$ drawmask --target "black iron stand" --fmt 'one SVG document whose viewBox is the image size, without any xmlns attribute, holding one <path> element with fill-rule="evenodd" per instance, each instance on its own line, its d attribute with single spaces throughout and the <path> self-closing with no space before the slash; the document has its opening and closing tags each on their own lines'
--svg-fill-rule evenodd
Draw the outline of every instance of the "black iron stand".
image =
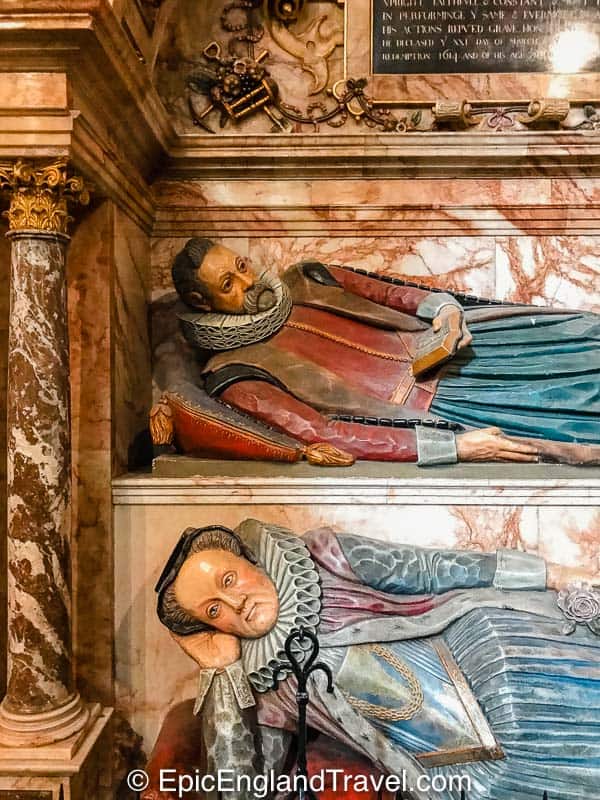
<svg viewBox="0 0 600 800">
<path fill-rule="evenodd" d="M 311 674 L 317 671 L 322 671 L 326 674 L 328 683 L 327 692 L 333 692 L 333 682 L 330 668 L 321 662 L 315 662 L 319 652 L 319 643 L 315 634 L 301 627 L 292 631 L 287 638 L 285 644 L 285 651 L 293 672 L 297 680 L 296 702 L 298 707 L 297 747 L 296 790 L 287 795 L 286 800 L 319 800 L 316 794 L 310 789 L 306 755 L 307 735 L 306 710 L 310 699 L 307 687 L 307 682 Z M 292 645 L 296 642 L 302 646 L 308 639 L 311 648 L 307 649 L 302 648 L 303 656 L 301 662 L 292 650 Z"/>
</svg>

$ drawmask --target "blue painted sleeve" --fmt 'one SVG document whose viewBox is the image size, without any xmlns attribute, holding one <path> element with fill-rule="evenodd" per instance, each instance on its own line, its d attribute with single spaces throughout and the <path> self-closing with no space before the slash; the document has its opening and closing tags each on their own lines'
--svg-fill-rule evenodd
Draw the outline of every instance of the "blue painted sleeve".
<svg viewBox="0 0 600 800">
<path fill-rule="evenodd" d="M 493 586 L 497 563 L 496 553 L 491 554 L 468 551 L 459 551 L 421 548 L 416 546 L 391 544 L 348 534 L 338 534 L 339 543 L 352 569 L 361 582 L 375 589 L 393 594 L 439 594 L 454 589 L 488 587 Z"/>
</svg>

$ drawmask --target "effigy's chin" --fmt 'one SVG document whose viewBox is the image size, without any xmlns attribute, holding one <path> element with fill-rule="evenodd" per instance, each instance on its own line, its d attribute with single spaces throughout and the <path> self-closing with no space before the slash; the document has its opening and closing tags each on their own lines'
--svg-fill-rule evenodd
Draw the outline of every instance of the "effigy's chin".
<svg viewBox="0 0 600 800">
<path fill-rule="evenodd" d="M 276 298 L 274 293 L 271 289 L 267 289 L 262 292 L 258 298 L 257 303 L 257 311 L 265 311 L 273 307 L 276 301 Z"/>
</svg>

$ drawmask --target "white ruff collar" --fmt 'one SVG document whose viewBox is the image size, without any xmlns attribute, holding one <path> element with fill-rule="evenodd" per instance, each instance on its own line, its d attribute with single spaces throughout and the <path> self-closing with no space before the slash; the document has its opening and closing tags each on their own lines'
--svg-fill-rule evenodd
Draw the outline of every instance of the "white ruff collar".
<svg viewBox="0 0 600 800">
<path fill-rule="evenodd" d="M 272 290 L 275 296 L 275 303 L 270 309 L 252 314 L 230 314 L 210 312 L 192 312 L 179 314 L 178 318 L 185 338 L 193 346 L 208 350 L 219 351 L 232 349 L 253 344 L 268 338 L 281 329 L 289 316 L 292 306 L 292 300 L 289 290 L 285 284 L 269 273 L 263 273 L 258 279 Z"/>
<path fill-rule="evenodd" d="M 246 520 L 238 529 L 239 534 L 257 558 L 260 565 L 272 580 L 277 590 L 280 604 L 278 619 L 273 629 L 263 637 L 256 639 L 243 639 L 241 643 L 242 659 L 244 671 L 256 691 L 265 692 L 273 688 L 276 674 L 280 680 L 292 673 L 284 648 L 284 643 L 291 630 L 301 626 L 315 634 L 319 623 L 319 613 L 321 605 L 321 592 L 318 574 L 309 552 L 302 539 L 287 529 L 253 520 Z"/>
</svg>

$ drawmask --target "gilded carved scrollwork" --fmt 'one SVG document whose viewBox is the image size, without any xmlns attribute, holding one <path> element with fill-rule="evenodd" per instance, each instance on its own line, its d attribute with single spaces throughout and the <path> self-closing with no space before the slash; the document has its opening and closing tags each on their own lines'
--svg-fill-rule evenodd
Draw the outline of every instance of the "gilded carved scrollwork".
<svg viewBox="0 0 600 800">
<path fill-rule="evenodd" d="M 306 0 L 268 0 L 268 14 L 274 18 L 281 22 L 295 22 L 302 11 Z"/>
<path fill-rule="evenodd" d="M 152 407 L 149 418 L 151 438 L 154 446 L 164 446 L 173 444 L 174 434 L 173 412 L 169 404 L 167 397 L 163 396 L 156 405 Z"/>
<path fill-rule="evenodd" d="M 438 100 L 432 110 L 433 116 L 437 124 L 449 124 L 460 129 L 465 129 L 478 124 L 478 120 L 472 116 L 472 105 L 465 100 L 459 101 Z"/>
<path fill-rule="evenodd" d="M 19 160 L 15 162 L 0 164 L 0 188 L 10 192 L 10 208 L 2 214 L 8 218 L 10 230 L 36 230 L 53 233 L 67 234 L 69 223 L 72 219 L 68 212 L 68 202 L 76 202 L 86 206 L 89 202 L 90 194 L 81 176 L 68 175 L 68 159 L 59 159 L 48 164 Z"/>
<path fill-rule="evenodd" d="M 546 98 L 533 100 L 528 107 L 526 116 L 522 116 L 518 119 L 524 124 L 529 125 L 537 125 L 547 123 L 563 122 L 568 116 L 570 109 L 570 104 L 568 100 L 563 98 Z"/>
<path fill-rule="evenodd" d="M 295 16 L 286 17 L 273 11 L 266 16 L 266 24 L 273 39 L 279 47 L 299 61 L 303 70 L 309 73 L 313 79 L 313 86 L 310 95 L 319 94 L 329 83 L 329 67 L 328 60 L 337 48 L 344 46 L 344 24 L 337 25 L 331 21 L 329 14 L 322 14 L 312 19 L 299 31 L 292 30 L 289 22 L 294 22 L 302 9 L 301 5 Z M 292 5 L 288 0 L 281 1 L 274 6 L 285 8 Z"/>
</svg>

